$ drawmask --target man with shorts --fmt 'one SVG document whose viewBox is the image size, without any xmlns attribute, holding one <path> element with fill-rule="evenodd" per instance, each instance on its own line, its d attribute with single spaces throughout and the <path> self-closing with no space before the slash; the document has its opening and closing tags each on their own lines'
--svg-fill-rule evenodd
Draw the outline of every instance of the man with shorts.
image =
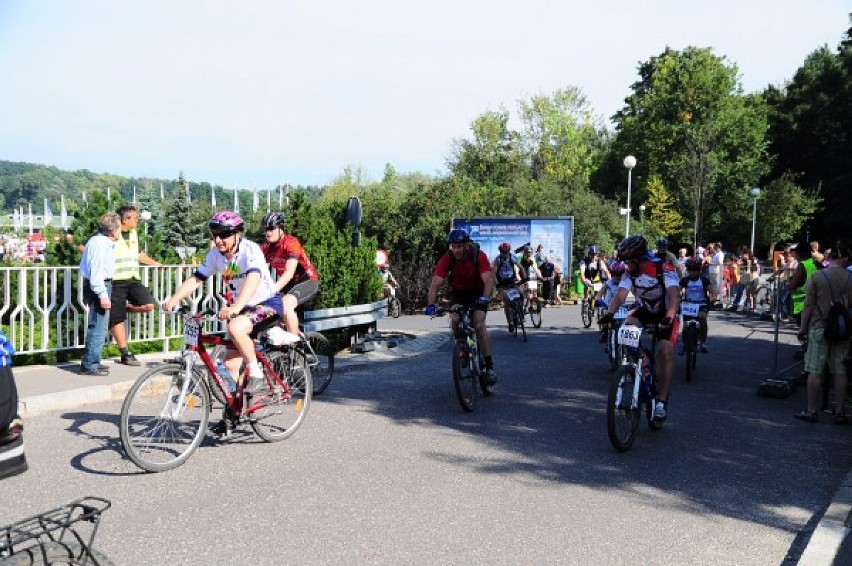
<svg viewBox="0 0 852 566">
<path fill-rule="evenodd" d="M 518 287 L 518 283 L 526 279 L 526 271 L 520 264 L 511 252 L 511 246 L 509 242 L 502 242 L 498 248 L 499 253 L 494 259 L 492 266 L 492 272 L 497 284 L 498 289 L 502 295 L 504 310 L 508 324 L 509 332 L 514 332 L 513 318 L 511 310 L 511 300 L 508 295 L 509 291 L 513 290 L 522 296 L 522 292 Z"/>
<path fill-rule="evenodd" d="M 305 251 L 300 241 L 294 236 L 285 231 L 285 217 L 283 213 L 269 212 L 264 216 L 261 226 L 265 233 L 265 240 L 260 246 L 267 263 L 276 273 L 275 289 L 281 293 L 282 297 L 286 330 L 294 334 L 299 334 L 299 325 L 298 316 L 295 311 L 296 307 L 310 301 L 317 295 L 319 287 L 319 279 L 317 271 Z"/>
<path fill-rule="evenodd" d="M 131 366 L 139 366 L 140 362 L 128 348 L 126 326 L 127 312 L 149 312 L 153 310 L 156 300 L 147 288 L 141 283 L 140 263 L 151 266 L 160 266 L 160 263 L 148 256 L 146 252 L 139 250 L 137 227 L 139 216 L 134 205 L 123 205 L 116 210 L 121 222 L 120 236 L 114 247 L 115 271 L 112 284 L 110 317 L 109 324 L 114 338 L 121 354 L 120 363 Z"/>
<path fill-rule="evenodd" d="M 227 350 L 224 362 L 230 374 L 242 382 L 245 375 L 240 370 L 244 359 L 247 365 L 248 379 L 245 392 L 250 394 L 255 393 L 265 385 L 262 368 L 257 360 L 254 342 L 251 335 L 256 325 L 281 316 L 283 311 L 281 298 L 274 284 L 267 264 L 259 245 L 243 237 L 245 223 L 238 214 L 228 211 L 221 211 L 213 214 L 208 223 L 213 239 L 214 247 L 208 251 L 203 264 L 198 267 L 193 275 L 185 280 L 170 298 L 162 303 L 163 310 L 170 312 L 176 308 L 182 299 L 190 295 L 209 278 L 217 273 L 222 273 L 226 305 L 217 314 L 218 320 L 227 321 L 227 330 L 235 347 Z"/>
<path fill-rule="evenodd" d="M 629 314 L 624 324 L 638 326 L 655 325 L 657 330 L 656 397 L 654 401 L 653 420 L 661 423 L 667 419 L 667 406 L 673 369 L 673 348 L 678 335 L 679 323 L 677 316 L 679 306 L 680 288 L 675 267 L 650 253 L 646 239 L 638 234 L 624 239 L 618 246 L 618 259 L 624 263 L 627 277 L 623 277 L 618 290 L 610 303 L 606 313 L 600 320 L 601 324 L 609 323 L 631 291 L 641 305 Z"/>
<path fill-rule="evenodd" d="M 492 274 L 492 267 L 485 252 L 473 247 L 468 231 L 460 228 L 449 231 L 447 241 L 450 250 L 442 256 L 436 267 L 428 293 L 428 305 L 424 311 L 426 315 L 433 315 L 436 311 L 435 304 L 439 287 L 449 278 L 453 303 L 468 306 L 476 305 L 472 315 L 472 321 L 484 356 L 486 372 L 486 380 L 493 385 L 498 380 L 494 368 L 490 341 L 486 325 L 486 315 L 494 285 L 494 278 Z M 452 315 L 451 325 L 454 335 L 457 329 L 458 316 Z"/>
<path fill-rule="evenodd" d="M 845 365 L 845 359 L 849 351 L 849 340 L 841 341 L 828 341 L 824 335 L 827 316 L 834 300 L 841 302 L 848 309 L 852 303 L 852 273 L 845 269 L 844 252 L 836 247 L 825 253 L 830 265 L 813 274 L 807 284 L 798 339 L 808 342 L 805 354 L 805 370 L 808 374 L 807 383 L 807 409 L 796 414 L 797 419 L 813 423 L 818 422 L 818 405 L 823 384 L 823 374 L 826 364 L 834 380 L 834 423 L 843 424 L 849 422 L 845 409 L 848 376 Z"/>
</svg>

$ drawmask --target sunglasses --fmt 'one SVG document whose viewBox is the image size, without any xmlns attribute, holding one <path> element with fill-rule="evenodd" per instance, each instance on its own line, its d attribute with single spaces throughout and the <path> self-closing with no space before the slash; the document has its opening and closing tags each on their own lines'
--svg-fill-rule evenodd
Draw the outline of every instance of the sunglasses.
<svg viewBox="0 0 852 566">
<path fill-rule="evenodd" d="M 213 238 L 218 238 L 223 240 L 228 238 L 237 232 L 225 230 L 217 230 L 215 231 L 211 231 Z"/>
</svg>

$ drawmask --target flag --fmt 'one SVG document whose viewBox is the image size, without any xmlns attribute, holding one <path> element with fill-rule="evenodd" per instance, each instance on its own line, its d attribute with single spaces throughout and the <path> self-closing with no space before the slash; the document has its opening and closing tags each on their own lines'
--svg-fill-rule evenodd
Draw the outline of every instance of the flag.
<svg viewBox="0 0 852 566">
<path fill-rule="evenodd" d="M 211 206 L 215 211 L 216 205 L 216 200 L 215 191 L 216 193 L 215 187 L 211 187 Z"/>
<path fill-rule="evenodd" d="M 135 184 L 133 187 L 133 198 L 132 203 L 135 207 L 138 203 L 137 198 L 137 190 Z"/>
<path fill-rule="evenodd" d="M 161 201 L 164 200 L 164 187 L 162 182 L 160 182 L 160 195 Z"/>
<path fill-rule="evenodd" d="M 64 198 L 64 195 L 61 195 L 61 200 L 60 221 L 62 230 L 67 229 L 68 225 L 67 224 L 68 216 Z"/>
<path fill-rule="evenodd" d="M 238 190 L 235 186 L 234 189 L 234 202 L 233 211 L 238 214 L 239 214 L 239 205 Z"/>
<path fill-rule="evenodd" d="M 108 204 L 111 202 L 111 187 L 108 186 L 107 188 L 107 192 L 106 192 Z"/>
<path fill-rule="evenodd" d="M 44 198 L 44 205 L 43 226 L 45 227 L 49 226 L 52 222 L 53 216 L 48 200 Z"/>
</svg>

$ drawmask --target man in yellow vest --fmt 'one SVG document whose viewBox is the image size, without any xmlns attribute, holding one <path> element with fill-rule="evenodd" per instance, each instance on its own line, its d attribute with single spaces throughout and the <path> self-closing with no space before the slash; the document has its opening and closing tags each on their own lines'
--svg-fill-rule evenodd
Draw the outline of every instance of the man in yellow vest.
<svg viewBox="0 0 852 566">
<path fill-rule="evenodd" d="M 138 234 L 136 228 L 139 218 L 136 208 L 131 205 L 124 205 L 116 209 L 121 221 L 120 236 L 114 245 L 115 271 L 112 284 L 110 319 L 110 328 L 121 353 L 120 363 L 138 367 L 140 363 L 127 347 L 127 339 L 126 324 L 127 312 L 150 312 L 154 307 L 156 300 L 150 292 L 141 282 L 140 263 L 151 266 L 160 266 L 161 264 L 148 256 L 146 252 L 139 250 Z"/>
</svg>

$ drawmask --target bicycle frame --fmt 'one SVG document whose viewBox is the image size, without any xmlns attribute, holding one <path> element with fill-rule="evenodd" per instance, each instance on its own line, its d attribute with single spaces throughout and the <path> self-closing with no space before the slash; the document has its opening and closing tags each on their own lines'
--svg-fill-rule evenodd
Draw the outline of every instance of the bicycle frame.
<svg viewBox="0 0 852 566">
<path fill-rule="evenodd" d="M 642 399 L 642 394 L 652 399 L 654 395 L 654 383 L 657 339 L 656 332 L 656 325 L 641 327 L 640 346 L 634 347 L 620 344 L 622 349 L 621 366 L 631 368 L 635 376 L 633 397 L 631 401 L 631 409 L 637 409 Z M 642 366 L 643 357 L 647 360 L 649 371 L 649 376 L 643 375 Z M 619 328 L 619 332 L 626 331 L 631 331 L 632 326 L 625 324 Z M 617 401 L 620 405 L 622 400 L 619 393 Z M 649 339 L 647 334 L 651 335 L 649 347 L 646 343 Z"/>
</svg>

